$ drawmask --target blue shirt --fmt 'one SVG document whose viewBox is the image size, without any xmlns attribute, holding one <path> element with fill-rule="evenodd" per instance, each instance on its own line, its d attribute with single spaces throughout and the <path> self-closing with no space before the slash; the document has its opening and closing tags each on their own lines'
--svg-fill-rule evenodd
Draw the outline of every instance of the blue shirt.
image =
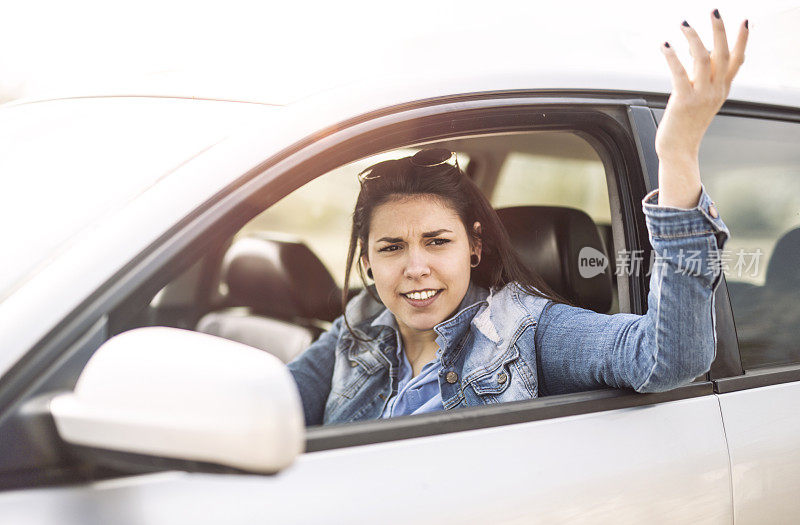
<svg viewBox="0 0 800 525">
<path fill-rule="evenodd" d="M 423 366 L 420 372 L 416 377 L 412 377 L 413 369 L 405 354 L 394 315 L 387 309 L 374 320 L 373 325 L 383 325 L 392 328 L 397 335 L 396 350 L 399 367 L 397 394 L 391 397 L 385 407 L 380 417 L 387 418 L 404 415 L 425 413 L 444 410 L 441 394 L 438 381 L 439 373 L 442 369 L 441 358 L 441 348 L 438 349 L 435 358 Z"/>
</svg>

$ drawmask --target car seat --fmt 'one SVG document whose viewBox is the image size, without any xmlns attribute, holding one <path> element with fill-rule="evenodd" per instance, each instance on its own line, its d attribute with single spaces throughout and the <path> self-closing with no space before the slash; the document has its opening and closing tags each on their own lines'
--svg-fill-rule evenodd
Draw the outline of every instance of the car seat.
<svg viewBox="0 0 800 525">
<path fill-rule="evenodd" d="M 547 284 L 557 293 L 577 306 L 606 314 L 612 306 L 612 268 L 594 221 L 582 210 L 564 207 L 540 206 L 518 206 L 498 209 L 497 212 L 511 239 L 512 244 L 526 265 L 539 273 Z M 604 258 L 606 265 L 600 270 L 599 262 L 601 266 Z M 589 261 L 592 256 L 595 260 Z"/>
<path fill-rule="evenodd" d="M 238 239 L 226 252 L 222 265 L 222 281 L 227 287 L 227 296 L 223 308 L 204 315 L 197 324 L 198 331 L 223 337 L 256 347 L 276 355 L 287 363 L 309 345 L 340 313 L 340 289 L 318 257 L 301 241 L 295 238 L 268 233 L 257 233 Z"/>
</svg>

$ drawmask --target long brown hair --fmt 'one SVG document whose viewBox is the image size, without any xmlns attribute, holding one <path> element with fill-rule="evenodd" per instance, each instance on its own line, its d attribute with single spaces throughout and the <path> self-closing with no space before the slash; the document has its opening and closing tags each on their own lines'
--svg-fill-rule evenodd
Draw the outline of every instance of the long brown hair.
<svg viewBox="0 0 800 525">
<path fill-rule="evenodd" d="M 347 257 L 344 284 L 342 292 L 342 308 L 344 312 L 348 300 L 349 281 L 357 250 L 359 258 L 367 252 L 371 218 L 375 208 L 391 200 L 411 195 L 426 195 L 438 200 L 452 208 L 461 220 L 473 245 L 480 240 L 482 256 L 479 265 L 472 270 L 471 281 L 476 285 L 489 289 L 499 289 L 514 281 L 528 293 L 561 303 L 569 303 L 553 291 L 535 270 L 526 266 L 512 246 L 509 236 L 492 206 L 474 182 L 458 167 L 445 163 L 434 166 L 420 166 L 411 160 L 421 155 L 449 157 L 450 152 L 446 150 L 423 150 L 414 156 L 380 162 L 364 170 L 360 176 L 362 183 L 353 214 L 353 220 Z M 358 271 L 362 282 L 376 300 L 380 302 L 369 289 L 362 265 L 358 264 Z M 481 225 L 481 234 L 476 233 L 472 226 L 477 220 Z M 344 321 L 353 336 L 362 339 L 354 333 L 345 315 Z"/>
</svg>

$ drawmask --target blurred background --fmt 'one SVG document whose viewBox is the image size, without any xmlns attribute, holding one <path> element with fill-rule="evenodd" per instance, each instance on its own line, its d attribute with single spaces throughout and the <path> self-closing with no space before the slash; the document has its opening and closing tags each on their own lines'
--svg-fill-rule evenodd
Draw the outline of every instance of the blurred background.
<svg viewBox="0 0 800 525">
<path fill-rule="evenodd" d="M 412 0 L 401 2 L 348 1 L 311 3 L 226 1 L 146 0 L 135 2 L 76 0 L 70 2 L 1 0 L 0 7 L 0 101 L 58 93 L 77 93 L 168 78 L 244 96 L 255 93 L 260 98 L 282 103 L 362 77 L 379 75 L 399 69 L 441 68 L 466 71 L 489 67 L 507 68 L 530 64 L 580 69 L 587 59 L 608 71 L 667 75 L 658 45 L 669 40 L 685 58 L 689 54 L 678 24 L 686 17 L 710 46 L 709 11 L 719 7 L 733 41 L 738 23 L 749 17 L 752 29 L 746 64 L 738 81 L 777 87 L 800 86 L 800 6 L 797 0 L 738 1 L 674 0 L 663 2 L 618 1 L 600 2 L 495 1 L 491 2 Z"/>
</svg>

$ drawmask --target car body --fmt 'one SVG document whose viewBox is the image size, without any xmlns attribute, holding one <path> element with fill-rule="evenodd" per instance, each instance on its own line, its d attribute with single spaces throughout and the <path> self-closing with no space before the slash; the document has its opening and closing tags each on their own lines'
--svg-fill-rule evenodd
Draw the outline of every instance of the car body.
<svg viewBox="0 0 800 525">
<path fill-rule="evenodd" d="M 137 470 L 135 461 L 94 464 L 57 433 L 47 403 L 53 394 L 71 390 L 86 361 L 110 336 L 147 323 L 134 312 L 215 246 L 220 246 L 259 212 L 331 169 L 389 150 L 425 144 L 536 132 L 578 134 L 597 151 L 609 181 L 613 247 L 650 253 L 640 201 L 658 183 L 654 136 L 669 90 L 660 79 L 532 71 L 510 75 L 456 76 L 358 85 L 283 106 L 140 92 L 21 102 L 0 107 L 0 120 L 13 123 L 16 156 L 3 167 L 4 177 L 22 180 L 4 212 L 21 227 L 41 217 L 35 204 L 39 190 L 48 221 L 10 238 L 4 259 L 19 259 L 0 289 L 0 466 L 0 520 L 13 523 L 324 522 L 434 523 L 444 520 L 507 523 L 535 521 L 632 522 L 641 521 L 739 523 L 789 520 L 800 511 L 795 495 L 800 485 L 800 359 L 743 366 L 737 336 L 738 319 L 725 285 L 716 292 L 717 357 L 708 375 L 673 391 L 656 394 L 601 390 L 445 413 L 307 429 L 304 453 L 275 475 L 219 470 L 196 464 L 153 463 Z M 737 87 L 718 119 L 800 128 L 800 95 Z M 619 311 L 644 313 L 648 278 L 639 274 L 617 279 Z M 122 190 L 103 183 L 108 170 L 127 182 Z M 736 152 L 710 141 L 714 149 L 736 158 Z M 790 150 L 779 149 L 788 164 L 796 161 Z M 41 139 L 47 147 L 18 150 Z"/>
</svg>

